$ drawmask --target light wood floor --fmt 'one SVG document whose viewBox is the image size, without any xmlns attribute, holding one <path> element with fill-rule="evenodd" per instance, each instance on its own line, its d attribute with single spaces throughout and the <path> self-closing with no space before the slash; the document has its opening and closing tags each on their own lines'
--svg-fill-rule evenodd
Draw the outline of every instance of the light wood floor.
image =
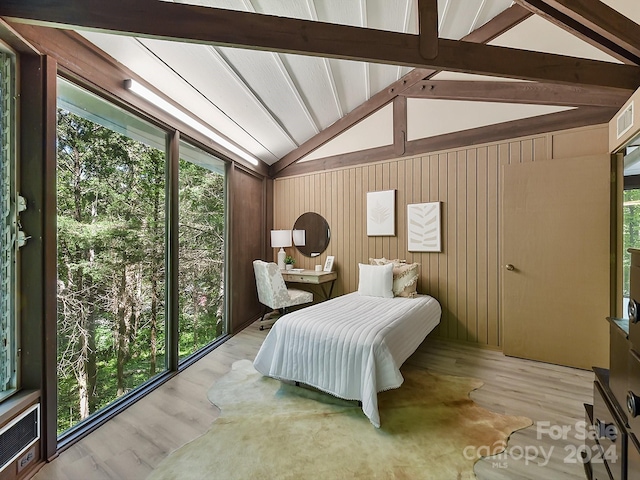
<svg viewBox="0 0 640 480">
<path fill-rule="evenodd" d="M 535 425 L 511 435 L 507 449 L 509 454 L 497 459 L 483 459 L 475 465 L 478 479 L 585 479 L 583 467 L 580 463 L 570 463 L 572 450 L 583 442 L 577 439 L 576 423 L 584 419 L 583 403 L 592 403 L 592 372 L 507 357 L 498 352 L 455 343 L 428 339 L 407 362 L 437 373 L 475 377 L 484 380 L 485 386 L 471 393 L 471 398 L 481 406 L 500 413 L 528 416 Z M 65 451 L 56 459 L 42 468 L 34 478 L 38 480 L 143 479 L 171 452 L 206 432 L 220 412 L 208 402 L 206 394 L 213 383 L 228 371 L 235 360 L 254 358 L 267 331 L 261 331 L 255 323 L 238 334 L 204 358 Z M 566 439 L 553 440 L 543 425 L 570 428 Z M 541 465 L 548 451 L 552 452 L 551 459 L 545 467 Z"/>
</svg>

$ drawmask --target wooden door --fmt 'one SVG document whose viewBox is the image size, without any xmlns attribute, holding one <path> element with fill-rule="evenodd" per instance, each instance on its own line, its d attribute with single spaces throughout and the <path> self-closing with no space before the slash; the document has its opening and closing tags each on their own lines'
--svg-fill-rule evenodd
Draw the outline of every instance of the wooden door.
<svg viewBox="0 0 640 480">
<path fill-rule="evenodd" d="M 610 177 L 610 159 L 607 154 L 573 159 L 551 160 L 503 166 L 502 287 L 503 352 L 508 355 L 588 369 L 594 366 L 608 367 L 608 325 L 605 319 L 610 313 Z"/>
</svg>

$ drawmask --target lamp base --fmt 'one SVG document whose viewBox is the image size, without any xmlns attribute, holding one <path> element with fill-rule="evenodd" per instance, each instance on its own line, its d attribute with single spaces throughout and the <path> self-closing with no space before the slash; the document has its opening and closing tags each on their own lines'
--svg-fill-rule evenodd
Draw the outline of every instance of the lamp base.
<svg viewBox="0 0 640 480">
<path fill-rule="evenodd" d="M 277 260 L 278 268 L 282 270 L 286 269 L 285 268 L 285 261 L 286 253 L 282 247 L 281 247 L 277 255 Z"/>
</svg>

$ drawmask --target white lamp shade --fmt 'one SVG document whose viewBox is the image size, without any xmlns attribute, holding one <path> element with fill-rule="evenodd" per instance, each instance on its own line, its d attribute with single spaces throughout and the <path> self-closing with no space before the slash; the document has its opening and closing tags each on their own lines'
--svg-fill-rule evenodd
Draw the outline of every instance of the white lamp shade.
<svg viewBox="0 0 640 480">
<path fill-rule="evenodd" d="M 294 230 L 292 231 L 293 235 L 293 244 L 297 246 L 305 246 L 305 230 Z"/>
<path fill-rule="evenodd" d="M 273 248 L 288 247 L 292 246 L 292 241 L 291 230 L 271 230 L 271 245 Z"/>
</svg>

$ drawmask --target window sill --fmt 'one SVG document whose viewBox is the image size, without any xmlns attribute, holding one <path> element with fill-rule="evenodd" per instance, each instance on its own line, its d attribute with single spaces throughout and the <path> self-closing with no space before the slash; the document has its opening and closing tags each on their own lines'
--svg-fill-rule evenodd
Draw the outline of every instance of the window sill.
<svg viewBox="0 0 640 480">
<path fill-rule="evenodd" d="M 4 425 L 12 418 L 23 411 L 27 407 L 37 402 L 40 398 L 40 390 L 20 390 L 4 400 L 0 404 L 0 426 Z"/>
</svg>

